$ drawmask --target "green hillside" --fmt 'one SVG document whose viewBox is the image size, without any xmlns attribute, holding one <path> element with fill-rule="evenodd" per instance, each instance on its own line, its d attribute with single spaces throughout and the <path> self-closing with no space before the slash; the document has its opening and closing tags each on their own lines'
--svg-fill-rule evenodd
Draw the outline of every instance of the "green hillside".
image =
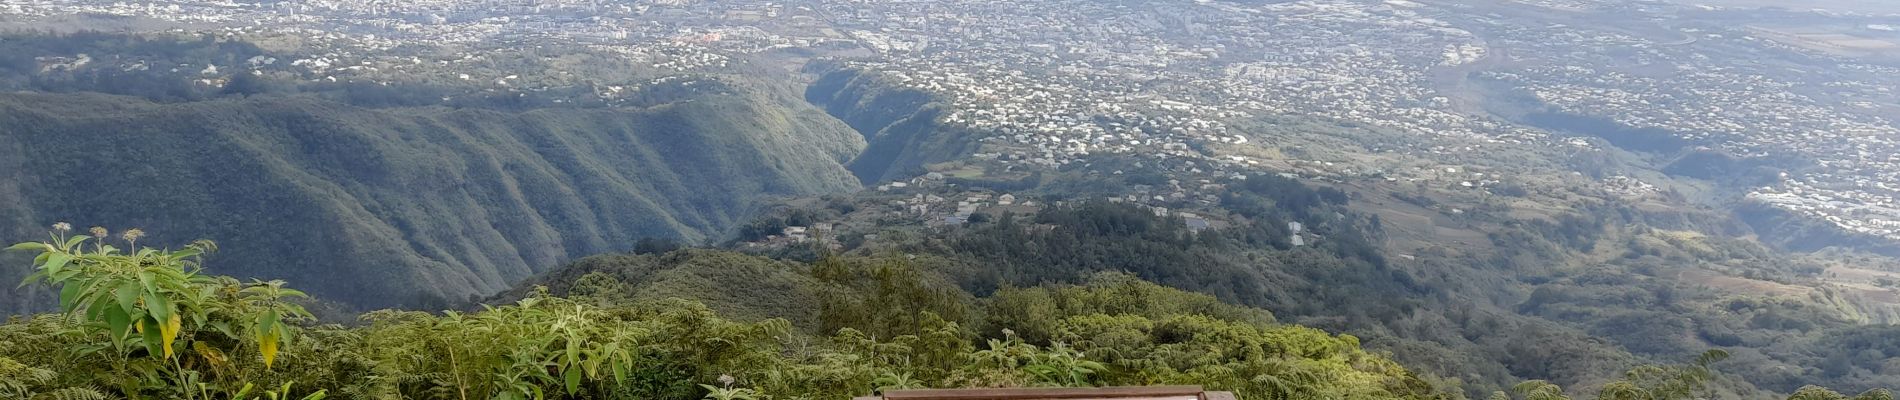
<svg viewBox="0 0 1900 400">
<path fill-rule="evenodd" d="M 705 94 L 643 109 L 542 109 L 526 111 L 433 108 L 364 108 L 303 96 L 238 98 L 170 104 L 99 94 L 0 94 L 0 198 L 0 237 L 25 240 L 46 221 L 110 224 L 112 230 L 135 227 L 161 233 L 146 243 L 174 245 L 201 238 L 232 242 L 208 268 L 224 275 L 293 279 L 319 296 L 363 306 L 439 303 L 492 292 L 573 257 L 629 248 L 641 237 L 709 238 L 746 217 L 761 197 L 853 190 L 858 182 L 841 165 L 863 146 L 862 138 L 847 127 L 768 89 L 737 89 L 729 93 Z M 7 276 L 20 276 L 17 264 L 9 264 Z"/>
<path fill-rule="evenodd" d="M 932 224 L 936 218 L 894 216 L 926 197 L 940 197 L 951 203 L 1000 192 L 927 182 L 908 190 L 859 191 L 854 199 L 827 198 L 760 218 L 767 221 L 799 219 L 794 225 L 833 224 L 844 254 L 876 256 L 896 251 L 974 294 L 1049 283 L 1079 283 L 1101 272 L 1125 273 L 1171 288 L 1210 295 L 1224 302 L 1271 310 L 1277 320 L 1349 334 L 1422 375 L 1457 381 L 1468 398 L 1485 398 L 1530 379 L 1563 386 L 1572 395 L 1595 393 L 1622 378 L 1630 366 L 1688 359 L 1712 349 L 1733 355 L 1720 363 L 1709 398 L 1780 399 L 1814 384 L 1856 393 L 1897 384 L 1892 363 L 1894 326 L 1882 323 L 1892 312 L 1842 289 L 1807 290 L 1797 285 L 1827 265 L 1774 252 L 1752 242 L 1701 233 L 1740 224 L 1707 214 L 1585 204 L 1570 214 L 1544 219 L 1502 218 L 1485 209 L 1472 209 L 1461 223 L 1484 224 L 1474 243 L 1402 253 L 1380 251 L 1411 236 L 1418 225 L 1403 218 L 1419 206 L 1367 185 L 1311 183 L 1266 174 L 1231 182 L 1219 193 L 1220 207 L 1186 209 L 1217 224 L 1196 230 L 1183 215 L 1158 216 L 1153 208 L 1099 200 L 1100 192 L 1123 193 L 1151 178 L 1147 171 L 1133 169 L 1116 177 L 1078 173 L 1043 174 L 1039 188 L 1011 190 L 1018 205 L 983 207 L 961 224 Z M 796 244 L 774 249 L 766 239 L 736 247 L 782 257 L 810 257 Z M 641 287 L 670 287 L 680 280 L 622 276 Z M 747 305 L 694 296 L 721 310 L 746 311 Z M 1303 222 L 1305 245 L 1290 243 L 1290 221 Z M 1092 157 L 1089 162 L 1104 166 L 1115 160 Z M 1026 198 L 1045 206 L 1022 206 Z M 556 273 L 560 280 L 579 274 Z"/>
<path fill-rule="evenodd" d="M 944 125 L 939 120 L 946 107 L 942 100 L 928 93 L 895 85 L 885 76 L 852 69 L 840 69 L 826 72 L 805 90 L 806 100 L 846 123 L 865 137 L 867 144 L 864 154 L 852 160 L 847 166 L 865 184 L 913 177 L 924 173 L 924 165 L 963 158 L 977 151 L 979 146 L 975 139 L 984 136 L 968 128 Z"/>
</svg>

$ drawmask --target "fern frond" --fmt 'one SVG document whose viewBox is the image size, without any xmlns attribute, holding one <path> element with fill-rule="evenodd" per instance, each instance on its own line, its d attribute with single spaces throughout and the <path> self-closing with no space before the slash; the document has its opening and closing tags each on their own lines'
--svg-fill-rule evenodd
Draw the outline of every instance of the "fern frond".
<svg viewBox="0 0 1900 400">
<path fill-rule="evenodd" d="M 104 393 L 94 388 L 82 387 L 73 387 L 60 389 L 38 395 L 35 399 L 42 400 L 109 400 L 110 398 Z"/>
</svg>

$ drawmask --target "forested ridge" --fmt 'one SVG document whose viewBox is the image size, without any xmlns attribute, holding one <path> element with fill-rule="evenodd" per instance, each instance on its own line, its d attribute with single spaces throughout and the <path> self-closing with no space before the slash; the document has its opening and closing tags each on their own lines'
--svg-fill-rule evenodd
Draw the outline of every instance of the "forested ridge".
<svg viewBox="0 0 1900 400">
<path fill-rule="evenodd" d="M 590 83 L 526 91 L 424 75 L 364 75 L 345 80 L 311 79 L 312 67 L 295 65 L 300 56 L 217 35 L 132 35 L 91 32 L 52 34 L 12 32 L 0 35 L 0 101 L 0 237 L 18 240 L 33 237 L 45 218 L 99 220 L 145 227 L 168 243 L 201 238 L 251 238 L 228 248 L 207 268 L 232 276 L 293 279 L 327 300 L 364 309 L 400 305 L 439 307 L 486 295 L 576 257 L 628 249 L 642 237 L 694 242 L 723 239 L 728 228 L 748 219 L 763 199 L 851 191 L 860 185 L 844 166 L 866 146 L 862 136 L 804 102 L 794 87 L 739 75 L 705 75 L 691 79 L 645 80 L 609 100 L 595 95 L 607 90 Z M 0 293 L 0 310 L 45 310 L 47 294 L 30 290 Z M 530 67 L 544 58 L 539 54 L 488 62 L 490 68 Z M 5 269 L 0 279 L 17 280 L 23 270 Z"/>
<path fill-rule="evenodd" d="M 460 302 L 471 295 L 490 293 L 573 257 L 623 249 L 641 237 L 708 238 L 746 217 L 757 198 L 851 190 L 858 183 L 841 165 L 862 141 L 840 125 L 799 115 L 758 95 L 715 96 L 639 110 L 548 109 L 523 112 L 474 109 L 367 109 L 320 99 L 299 97 L 234 99 L 172 104 L 98 94 L 0 94 L 0 101 L 0 197 L 0 224 L 15 238 L 25 237 L 25 226 L 53 216 L 120 221 L 160 232 L 160 240 L 245 237 L 209 267 L 227 275 L 296 279 L 326 298 L 368 306 Z M 94 188 L 114 188 L 104 196 Z"/>
<path fill-rule="evenodd" d="M 1817 384 L 1854 392 L 1892 386 L 1890 344 L 1894 326 L 1866 321 L 1881 310 L 1862 308 L 1839 292 L 1821 290 L 1795 295 L 1733 291 L 1686 280 L 1693 274 L 1726 274 L 1793 283 L 1817 273 L 1818 267 L 1784 257 L 1751 242 L 1707 236 L 1688 230 L 1719 221 L 1598 204 L 1554 219 L 1501 220 L 1487 239 L 1497 252 L 1447 250 L 1393 258 L 1379 247 L 1393 228 L 1358 203 L 1375 195 L 1310 184 L 1272 175 L 1257 175 L 1229 186 L 1214 217 L 1232 224 L 1197 230 L 1175 215 L 1163 216 L 1146 207 L 1095 200 L 1156 179 L 1139 169 L 1119 176 L 1049 175 L 1036 191 L 1046 207 L 1031 214 L 976 214 L 963 226 L 910 230 L 851 217 L 883 213 L 862 210 L 888 200 L 889 196 L 841 197 L 765 215 L 748 226 L 774 227 L 840 220 L 874 228 L 838 238 L 856 254 L 903 253 L 976 296 L 1006 287 L 1074 283 L 1100 272 L 1127 273 L 1164 286 L 1211 295 L 1226 302 L 1273 310 L 1280 320 L 1350 334 L 1420 373 L 1461 387 L 1468 398 L 1483 398 L 1527 380 L 1544 380 L 1575 394 L 1592 393 L 1621 378 L 1630 366 L 1684 360 L 1713 349 L 1731 354 L 1713 378 L 1711 398 L 1779 398 Z M 813 253 L 794 247 L 764 254 L 810 260 Z M 1301 222 L 1305 244 L 1290 243 L 1290 222 Z"/>
</svg>

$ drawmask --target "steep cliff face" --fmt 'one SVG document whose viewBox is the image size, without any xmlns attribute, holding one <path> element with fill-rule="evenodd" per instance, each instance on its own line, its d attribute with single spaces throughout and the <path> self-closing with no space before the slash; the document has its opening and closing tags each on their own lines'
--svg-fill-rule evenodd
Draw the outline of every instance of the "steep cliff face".
<svg viewBox="0 0 1900 400">
<path fill-rule="evenodd" d="M 923 91 L 900 87 L 876 73 L 850 69 L 838 69 L 825 73 L 806 90 L 806 100 L 825 109 L 827 113 L 845 122 L 862 135 L 868 144 L 863 153 L 851 161 L 847 166 L 864 184 L 906 178 L 923 173 L 923 165 L 962 158 L 977 151 L 979 134 L 968 129 L 940 124 L 940 118 L 948 109 L 941 99 Z"/>
<path fill-rule="evenodd" d="M 42 237 L 45 225 L 55 221 L 142 228 L 154 236 L 140 243 L 179 245 L 199 237 L 229 243 L 207 261 L 212 272 L 247 277 L 290 279 L 319 296 L 370 308 L 488 294 L 575 257 L 630 248 L 641 237 L 707 238 L 747 218 L 760 198 L 856 190 L 859 182 L 844 166 L 865 144 L 857 132 L 792 97 L 753 92 L 709 95 L 638 110 L 545 109 L 521 112 L 435 108 L 369 109 L 309 98 L 260 98 L 167 104 L 99 94 L 0 94 L 0 238 L 10 243 Z M 0 277 L 15 283 L 25 263 L 7 263 Z M 20 290 L 0 301 L 18 306 L 32 291 Z"/>
</svg>

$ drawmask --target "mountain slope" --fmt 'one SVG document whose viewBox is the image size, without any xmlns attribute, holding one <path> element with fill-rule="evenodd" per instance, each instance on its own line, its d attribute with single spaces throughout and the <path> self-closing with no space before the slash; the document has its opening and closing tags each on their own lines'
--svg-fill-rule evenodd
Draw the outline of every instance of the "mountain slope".
<svg viewBox="0 0 1900 400">
<path fill-rule="evenodd" d="M 924 174 L 923 165 L 963 158 L 977 151 L 980 146 L 976 141 L 981 135 L 966 128 L 941 124 L 938 119 L 947 111 L 944 100 L 923 91 L 900 87 L 883 75 L 853 69 L 837 69 L 825 73 L 805 90 L 805 97 L 810 103 L 824 107 L 826 112 L 848 124 L 862 134 L 868 143 L 864 154 L 850 161 L 847 167 L 865 184 L 908 178 Z"/>
<path fill-rule="evenodd" d="M 0 103 L 0 183 L 0 223 L 10 241 L 19 241 L 53 220 L 143 228 L 156 234 L 148 243 L 177 245 L 199 237 L 230 243 L 209 262 L 215 273 L 301 281 L 316 295 L 364 306 L 415 304 L 491 292 L 573 257 L 626 248 L 640 237 L 706 238 L 743 218 L 762 196 L 808 194 L 856 189 L 856 179 L 840 165 L 864 145 L 862 139 L 843 124 L 771 93 L 741 91 L 735 94 L 708 94 L 641 110 L 544 109 L 522 112 L 440 108 L 366 109 L 307 97 L 258 98 L 167 104 L 103 95 L 6 94 Z"/>
</svg>

